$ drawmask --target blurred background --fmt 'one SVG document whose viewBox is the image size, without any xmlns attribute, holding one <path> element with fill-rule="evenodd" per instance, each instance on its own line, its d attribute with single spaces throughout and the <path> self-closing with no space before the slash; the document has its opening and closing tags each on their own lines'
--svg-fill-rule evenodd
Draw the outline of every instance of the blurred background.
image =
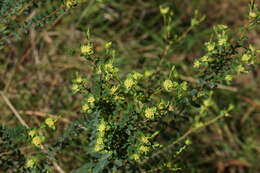
<svg viewBox="0 0 260 173">
<path fill-rule="evenodd" d="M 174 34 L 180 35 L 189 28 L 195 9 L 207 17 L 198 27 L 187 33 L 186 37 L 173 47 L 174 52 L 168 59 L 175 62 L 183 75 L 188 79 L 193 78 L 194 72 L 191 67 L 194 59 L 203 55 L 203 43 L 209 39 L 212 32 L 212 26 L 223 23 L 235 31 L 248 21 L 248 6 L 249 0 L 144 0 L 126 0 L 97 2 L 93 0 L 88 0 L 58 16 L 49 23 L 37 29 L 30 28 L 28 34 L 21 34 L 19 40 L 11 40 L 0 52 L 0 88 L 2 95 L 0 95 L 0 124 L 11 127 L 16 127 L 19 123 L 8 105 L 8 100 L 30 127 L 40 124 L 47 115 L 62 115 L 63 119 L 60 121 L 55 135 L 59 136 L 63 129 L 67 128 L 70 121 L 79 117 L 82 98 L 80 95 L 73 95 L 70 88 L 75 72 L 79 72 L 87 76 L 90 72 L 84 58 L 79 56 L 79 46 L 86 41 L 85 30 L 90 27 L 91 38 L 97 53 L 105 42 L 112 41 L 119 59 L 118 64 L 125 72 L 140 68 L 140 62 L 149 64 L 159 55 L 165 46 L 161 34 L 161 30 L 163 23 L 158 7 L 163 4 L 169 5 L 173 11 L 175 27 L 173 29 Z M 197 134 L 192 135 L 192 146 L 182 156 L 185 167 L 190 167 L 190 172 L 243 173 L 260 173 L 260 88 L 259 68 L 251 72 L 234 79 L 231 89 L 218 89 L 215 101 L 219 106 L 234 102 L 236 106 L 231 118 L 214 124 L 202 130 Z M 16 22 L 32 17 L 49 9 L 60 7 L 60 2 L 47 1 L 35 9 L 29 10 L 27 14 L 18 18 Z M 70 170 L 81 163 L 65 164 L 75 159 L 72 153 L 61 153 L 63 167 Z M 259 27 L 248 33 L 249 42 L 257 48 L 260 46 Z M 255 1 L 258 6 L 260 1 Z M 259 67 L 259 58 L 257 63 Z"/>
</svg>

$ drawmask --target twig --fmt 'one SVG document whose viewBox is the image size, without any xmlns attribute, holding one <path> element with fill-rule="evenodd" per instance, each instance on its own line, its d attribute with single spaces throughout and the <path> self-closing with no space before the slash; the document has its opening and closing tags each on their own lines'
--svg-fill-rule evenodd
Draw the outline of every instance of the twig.
<svg viewBox="0 0 260 173">
<path fill-rule="evenodd" d="M 9 100 L 1 90 L 0 93 L 6 103 L 12 111 L 21 124 L 27 128 L 29 128 L 29 127 L 26 123 L 21 117 L 14 107 L 13 106 Z"/>
<path fill-rule="evenodd" d="M 239 90 L 237 88 L 223 85 L 219 84 L 218 83 L 217 88 L 226 90 L 234 92 L 237 92 Z M 199 82 L 195 79 L 191 77 L 181 76 L 180 77 L 181 79 L 187 81 L 194 83 L 195 83 Z"/>
</svg>

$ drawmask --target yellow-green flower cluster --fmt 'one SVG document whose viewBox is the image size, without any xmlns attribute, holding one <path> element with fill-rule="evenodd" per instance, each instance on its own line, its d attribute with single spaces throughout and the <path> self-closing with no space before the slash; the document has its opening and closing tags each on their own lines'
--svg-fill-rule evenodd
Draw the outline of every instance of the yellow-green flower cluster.
<svg viewBox="0 0 260 173">
<path fill-rule="evenodd" d="M 84 101 L 84 104 L 82 106 L 82 111 L 87 113 L 91 113 L 93 108 L 94 108 L 96 99 L 95 98 L 93 95 L 89 95 Z"/>
<path fill-rule="evenodd" d="M 168 6 L 160 6 L 160 9 L 159 7 L 161 15 L 165 15 L 169 13 L 170 11 L 170 7 Z"/>
<path fill-rule="evenodd" d="M 53 129 L 54 131 L 55 129 L 55 122 L 59 119 L 57 118 L 50 117 L 46 119 L 45 118 L 45 123 L 48 127 Z"/>
<path fill-rule="evenodd" d="M 38 161 L 39 160 L 35 157 L 31 157 L 27 159 L 26 162 L 25 167 L 30 168 L 31 168 L 35 167 Z"/>
<path fill-rule="evenodd" d="M 229 82 L 232 81 L 233 77 L 232 75 L 228 74 L 224 76 L 225 81 Z"/>
<path fill-rule="evenodd" d="M 173 82 L 170 80 L 168 79 L 164 81 L 163 84 L 163 88 L 168 92 L 170 92 L 173 88 Z"/>
<path fill-rule="evenodd" d="M 127 76 L 127 77 L 124 82 L 124 86 L 127 91 L 132 89 L 138 82 L 142 77 L 143 79 L 143 75 L 141 73 L 137 72 L 133 72 L 131 73 Z"/>
<path fill-rule="evenodd" d="M 96 128 L 97 129 L 96 136 L 96 143 L 95 141 L 94 151 L 98 152 L 99 151 L 103 150 L 104 148 L 104 137 L 107 126 L 105 121 L 102 118 Z"/>
<path fill-rule="evenodd" d="M 31 141 L 32 144 L 38 147 L 45 141 L 45 137 L 43 136 L 34 136 Z"/>
<path fill-rule="evenodd" d="M 137 137 L 138 140 L 134 147 L 135 148 L 130 155 L 130 159 L 135 161 L 139 161 L 143 155 L 144 156 L 147 152 L 149 152 L 151 148 L 151 144 L 149 140 L 151 138 L 148 136 L 143 135 L 145 134 L 138 134 L 141 135 Z"/>
<path fill-rule="evenodd" d="M 215 28 L 214 29 L 217 35 L 218 44 L 219 46 L 223 46 L 227 45 L 228 37 L 227 32 L 226 32 L 228 28 L 226 25 L 218 25 L 213 27 Z"/>
<path fill-rule="evenodd" d="M 77 4 L 77 0 L 67 0 L 65 1 L 65 5 L 68 9 L 69 8 L 76 5 Z"/>
<path fill-rule="evenodd" d="M 112 86 L 109 91 L 111 95 L 113 95 L 117 92 L 119 87 L 117 86 Z"/>
<path fill-rule="evenodd" d="M 153 76 L 151 75 L 155 72 L 151 70 L 146 70 L 144 73 L 144 77 L 147 78 L 149 78 L 151 76 Z"/>
<path fill-rule="evenodd" d="M 146 108 L 144 111 L 144 115 L 146 118 L 151 120 L 152 118 L 153 120 L 156 113 L 157 109 L 156 107 L 148 107 L 150 108 Z"/>
<path fill-rule="evenodd" d="M 237 65 L 235 69 L 237 73 L 240 73 L 247 72 L 243 65 L 239 64 L 240 65 Z"/>
<path fill-rule="evenodd" d="M 104 49 L 110 49 L 112 45 L 112 42 L 107 42 L 104 47 L 106 48 Z"/>
<path fill-rule="evenodd" d="M 38 134 L 38 131 L 35 129 L 31 129 L 33 130 L 29 130 L 28 133 L 27 133 L 30 138 L 31 142 L 32 145 L 33 143 L 33 145 L 38 147 L 45 141 L 45 137 Z"/>
<path fill-rule="evenodd" d="M 73 93 L 76 93 L 80 91 L 80 87 L 77 83 L 73 83 L 71 86 L 71 91 L 72 89 Z"/>
<path fill-rule="evenodd" d="M 129 90 L 135 85 L 135 81 L 131 78 L 127 78 L 124 82 L 124 85 L 127 90 Z"/>
<path fill-rule="evenodd" d="M 105 75 L 105 80 L 109 80 L 113 78 L 118 71 L 119 71 L 117 67 L 114 66 L 112 62 L 110 62 L 105 64 L 104 64 L 102 68 L 103 71 Z"/>
<path fill-rule="evenodd" d="M 205 45 L 208 52 L 212 52 L 215 48 L 215 46 L 216 46 L 214 42 L 210 41 L 211 42 L 206 42 Z"/>
<path fill-rule="evenodd" d="M 82 54 L 85 55 L 90 55 L 94 53 L 92 45 L 88 44 L 84 44 L 86 45 L 81 45 L 80 49 Z"/>
</svg>

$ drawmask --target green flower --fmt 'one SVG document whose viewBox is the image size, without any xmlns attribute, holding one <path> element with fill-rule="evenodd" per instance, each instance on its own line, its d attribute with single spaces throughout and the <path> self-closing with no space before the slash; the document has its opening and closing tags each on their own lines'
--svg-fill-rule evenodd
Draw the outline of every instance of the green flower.
<svg viewBox="0 0 260 173">
<path fill-rule="evenodd" d="M 185 81 L 183 82 L 182 82 L 180 86 L 182 90 L 186 91 L 187 89 L 187 82 Z"/>
</svg>

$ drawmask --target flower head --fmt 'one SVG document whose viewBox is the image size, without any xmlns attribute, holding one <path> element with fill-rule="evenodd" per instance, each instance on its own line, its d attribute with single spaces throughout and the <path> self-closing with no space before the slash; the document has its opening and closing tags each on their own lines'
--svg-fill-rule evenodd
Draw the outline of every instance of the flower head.
<svg viewBox="0 0 260 173">
<path fill-rule="evenodd" d="M 28 168 L 32 168 L 36 165 L 38 160 L 37 159 L 36 157 L 32 157 L 26 160 L 26 165 L 24 165 Z"/>
<path fill-rule="evenodd" d="M 153 107 L 145 109 L 144 116 L 148 119 L 153 119 L 157 109 L 155 108 L 157 107 Z"/>
<path fill-rule="evenodd" d="M 251 11 L 249 13 L 249 17 L 252 18 L 256 18 L 257 16 L 257 14 L 255 12 Z"/>
<path fill-rule="evenodd" d="M 33 129 L 29 131 L 28 134 L 30 137 L 33 137 L 37 135 L 37 131 L 34 129 Z"/>
<path fill-rule="evenodd" d="M 133 79 L 138 80 L 144 76 L 142 74 L 138 72 L 134 72 L 132 75 Z"/>
<path fill-rule="evenodd" d="M 132 78 L 129 78 L 124 81 L 124 85 L 127 90 L 131 89 L 135 84 L 135 83 Z"/>
<path fill-rule="evenodd" d="M 81 48 L 81 53 L 85 55 L 89 55 L 93 54 L 93 47 L 92 46 L 88 44 L 89 45 L 82 45 Z"/>
<path fill-rule="evenodd" d="M 88 97 L 87 100 L 88 103 L 94 103 L 95 101 L 94 95 L 93 97 L 92 95 Z"/>
<path fill-rule="evenodd" d="M 195 60 L 194 63 L 193 67 L 195 68 L 199 68 L 201 65 L 201 64 L 199 60 Z"/>
<path fill-rule="evenodd" d="M 226 81 L 231 81 L 233 77 L 231 76 L 233 75 L 226 75 L 225 78 Z"/>
<path fill-rule="evenodd" d="M 251 59 L 251 55 L 249 54 L 244 54 L 241 58 L 241 59 L 243 62 L 247 62 Z"/>
<path fill-rule="evenodd" d="M 206 42 L 205 45 L 206 47 L 208 52 L 210 52 L 214 50 L 215 48 L 215 43 L 213 42 Z"/>
<path fill-rule="evenodd" d="M 170 91 L 172 90 L 173 86 L 173 84 L 171 80 L 168 79 L 164 81 L 163 84 L 164 89 L 169 92 Z"/>
<path fill-rule="evenodd" d="M 140 151 L 144 153 L 148 152 L 149 151 L 149 147 L 142 145 L 138 148 L 139 150 Z"/>
<path fill-rule="evenodd" d="M 83 104 L 82 107 L 82 111 L 86 112 L 90 110 L 90 108 L 88 104 Z"/>
<path fill-rule="evenodd" d="M 165 15 L 169 13 L 170 9 L 168 6 L 160 6 L 160 13 L 163 15 Z"/>
<path fill-rule="evenodd" d="M 50 117 L 45 120 L 45 124 L 49 127 L 53 129 L 55 129 L 55 124 L 56 120 L 53 118 Z"/>
<path fill-rule="evenodd" d="M 78 92 L 80 89 L 79 85 L 77 84 L 72 84 L 71 88 L 74 93 Z"/>
<path fill-rule="evenodd" d="M 44 142 L 45 137 L 43 136 L 35 136 L 34 138 L 33 136 L 31 143 L 36 146 L 38 146 L 42 144 L 42 142 Z"/>
</svg>

